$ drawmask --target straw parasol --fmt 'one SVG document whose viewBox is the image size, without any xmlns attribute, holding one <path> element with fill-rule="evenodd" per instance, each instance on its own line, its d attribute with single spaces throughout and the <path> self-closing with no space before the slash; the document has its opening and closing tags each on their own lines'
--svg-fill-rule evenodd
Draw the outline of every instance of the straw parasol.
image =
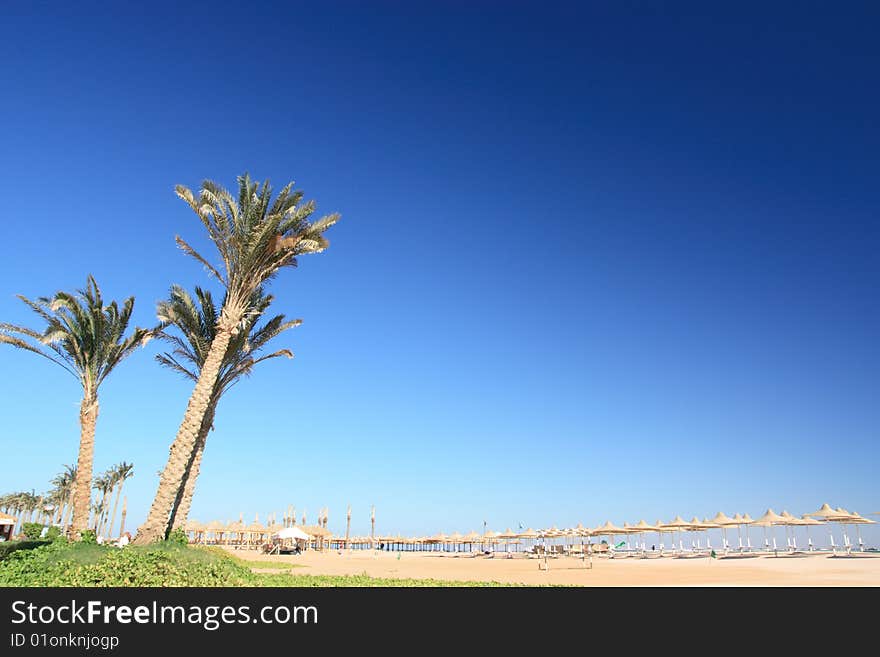
<svg viewBox="0 0 880 657">
<path fill-rule="evenodd" d="M 206 527 L 206 531 L 212 533 L 213 537 L 213 541 L 216 543 L 222 540 L 222 537 L 225 530 L 225 526 L 222 522 L 218 520 L 214 520 L 209 523 Z"/>
<path fill-rule="evenodd" d="M 226 531 L 231 534 L 237 534 L 240 541 L 245 530 L 245 526 L 243 522 L 243 518 L 241 516 L 238 521 L 232 522 L 227 525 Z"/>
<path fill-rule="evenodd" d="M 499 533 L 498 538 L 505 540 L 505 550 L 508 554 L 510 552 L 510 548 L 511 540 L 517 538 L 518 534 L 511 529 L 512 528 L 508 528 L 503 532 Z"/>
<path fill-rule="evenodd" d="M 750 551 L 752 549 L 749 530 L 750 526 L 755 522 L 748 513 L 742 515 L 740 522 L 746 527 L 747 546 Z"/>
<path fill-rule="evenodd" d="M 708 530 L 713 529 L 720 528 L 720 525 L 707 519 L 700 520 L 698 516 L 694 516 L 690 522 L 690 530 L 696 532 L 706 532 L 707 545 L 707 549 L 712 550 L 708 532 Z M 698 550 L 703 550 L 700 541 L 698 534 L 695 547 L 693 544 L 691 545 Z"/>
<path fill-rule="evenodd" d="M 732 518 L 726 515 L 723 511 L 719 511 L 709 522 L 712 523 L 721 528 L 722 534 L 723 548 L 725 552 L 729 550 L 729 543 L 726 532 L 729 527 L 735 526 L 739 523 L 736 518 Z"/>
<path fill-rule="evenodd" d="M 774 532 L 772 531 L 772 527 L 778 525 L 784 525 L 786 521 L 783 517 L 775 513 L 772 509 L 768 509 L 766 513 L 753 523 L 753 524 L 764 528 L 765 536 L 765 547 L 769 549 L 769 544 L 766 535 L 766 529 L 771 527 L 771 535 L 773 543 L 773 550 L 775 554 L 777 551 L 777 546 Z"/>
<path fill-rule="evenodd" d="M 614 537 L 618 535 L 625 535 L 629 530 L 613 525 L 609 519 L 605 524 L 598 527 L 592 531 L 593 534 L 599 536 L 607 536 L 611 538 L 612 548 L 614 541 Z"/>
<path fill-rule="evenodd" d="M 493 546 L 498 543 L 498 539 L 500 538 L 501 534 L 500 532 L 489 530 L 484 533 L 481 538 L 481 542 L 488 545 Z"/>
<path fill-rule="evenodd" d="M 804 526 L 806 530 L 808 541 L 808 547 L 809 551 L 813 551 L 813 543 L 810 534 L 810 527 L 812 526 L 823 525 L 824 523 L 811 517 L 803 516 L 800 519 L 800 524 Z"/>
<path fill-rule="evenodd" d="M 192 542 L 197 543 L 204 538 L 205 529 L 206 529 L 205 525 L 194 519 L 189 519 L 185 522 L 184 531 L 189 534 L 192 534 Z"/>
<path fill-rule="evenodd" d="M 676 516 L 670 523 L 663 523 L 659 526 L 669 529 L 673 531 L 673 552 L 675 549 L 675 532 L 679 532 L 686 530 L 691 525 L 679 516 Z M 679 550 L 683 552 L 683 546 L 679 533 Z"/>
<path fill-rule="evenodd" d="M 840 512 L 831 508 L 829 504 L 826 503 L 821 506 L 819 510 L 815 512 L 803 514 L 808 517 L 819 518 L 827 520 L 837 519 L 841 516 Z"/>
<path fill-rule="evenodd" d="M 658 540 L 660 548 L 659 552 L 662 557 L 665 548 L 662 535 L 664 533 L 673 533 L 677 530 L 671 528 L 665 527 L 661 520 L 658 519 L 653 525 L 658 534 Z M 674 540 L 672 547 L 674 550 Z"/>
<path fill-rule="evenodd" d="M 747 514 L 743 515 L 739 513 L 736 513 L 733 518 L 737 526 L 738 538 L 738 548 L 740 552 L 743 552 L 744 548 L 742 540 L 742 526 L 746 525 L 748 548 L 751 549 L 750 541 L 748 538 L 748 526 L 754 522 Z"/>
<path fill-rule="evenodd" d="M 527 541 L 532 541 L 532 547 L 534 547 L 534 544 L 538 537 L 538 533 L 530 527 L 525 530 L 518 533 L 517 538 L 519 539 L 523 539 Z"/>
<path fill-rule="evenodd" d="M 796 537 L 794 528 L 798 526 L 805 526 L 809 524 L 809 522 L 801 518 L 796 517 L 785 510 L 783 510 L 780 515 L 785 519 L 785 523 L 787 534 L 788 534 L 788 528 L 791 528 L 790 537 L 787 535 L 787 542 L 792 552 L 797 551 Z"/>
<path fill-rule="evenodd" d="M 810 517 L 831 522 L 840 522 L 844 518 L 849 517 L 848 512 L 842 515 L 840 510 L 836 510 L 830 507 L 829 503 L 824 503 L 818 511 L 806 514 L 805 517 Z M 829 525 L 829 535 L 832 552 L 836 551 L 836 546 L 834 542 L 833 531 L 831 525 Z M 845 547 L 848 542 L 844 528 L 844 541 Z"/>
<path fill-rule="evenodd" d="M 462 542 L 471 545 L 475 544 L 480 542 L 480 536 L 476 531 L 472 531 L 462 537 Z"/>
<path fill-rule="evenodd" d="M 269 533 L 267 528 L 259 521 L 259 516 L 257 513 L 255 516 L 254 522 L 250 524 L 245 528 L 245 532 L 247 535 L 247 541 L 249 545 L 252 542 L 254 537 L 256 537 L 256 542 L 261 542 L 263 536 Z"/>
<path fill-rule="evenodd" d="M 648 532 L 658 531 L 658 528 L 649 524 L 642 518 L 639 522 L 632 526 L 624 525 L 632 532 L 641 535 L 641 550 L 644 556 L 646 552 L 646 544 L 643 535 Z"/>
<path fill-rule="evenodd" d="M 856 512 L 852 512 L 849 518 L 846 522 L 853 524 L 856 526 L 857 535 L 860 553 L 864 551 L 864 545 L 860 533 L 860 525 L 867 524 L 876 524 L 876 521 L 863 517 Z"/>
</svg>

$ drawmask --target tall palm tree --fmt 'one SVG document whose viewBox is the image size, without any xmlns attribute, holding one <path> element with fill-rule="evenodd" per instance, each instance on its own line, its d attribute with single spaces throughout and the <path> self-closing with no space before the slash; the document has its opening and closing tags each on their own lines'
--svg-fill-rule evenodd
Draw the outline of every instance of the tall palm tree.
<svg viewBox="0 0 880 657">
<path fill-rule="evenodd" d="M 254 293 L 286 267 L 296 267 L 298 255 L 322 252 L 329 245 L 323 233 L 339 220 L 339 214 L 327 215 L 314 222 L 308 222 L 315 209 L 315 202 L 302 202 L 303 192 L 293 190 L 293 183 L 287 184 L 271 202 L 272 191 L 268 182 L 254 183 L 246 173 L 238 178 L 238 199 L 213 181 L 203 181 L 198 198 L 186 186 L 178 185 L 175 191 L 194 211 L 204 226 L 219 255 L 219 269 L 179 236 L 175 239 L 180 248 L 203 265 L 225 288 L 225 298 L 211 343 L 159 482 L 158 488 L 145 521 L 138 531 L 134 542 L 144 544 L 166 537 L 170 529 L 171 512 L 182 486 L 187 466 L 193 454 L 230 341 L 242 330 Z"/>
<path fill-rule="evenodd" d="M 99 287 L 92 275 L 87 278 L 86 288 L 75 293 L 58 292 L 52 297 L 41 297 L 34 301 L 18 295 L 46 324 L 42 332 L 11 324 L 0 324 L 0 342 L 38 354 L 58 365 L 78 380 L 83 390 L 80 411 L 81 434 L 73 499 L 74 513 L 71 532 L 75 535 L 87 528 L 92 477 L 95 431 L 99 408 L 98 391 L 100 386 L 116 366 L 150 338 L 153 331 L 135 327 L 129 336 L 125 337 L 134 305 L 134 297 L 127 298 L 120 307 L 115 300 L 105 306 Z"/>
<path fill-rule="evenodd" d="M 115 498 L 113 508 L 111 515 L 109 530 L 108 535 L 112 537 L 117 509 L 123 486 L 126 480 L 130 478 L 134 475 L 133 465 L 124 461 L 113 467 L 114 476 Z"/>
<path fill-rule="evenodd" d="M 284 315 L 276 315 L 260 326 L 256 325 L 273 301 L 273 297 L 258 290 L 253 297 L 241 329 L 230 341 L 197 438 L 195 448 L 187 464 L 183 482 L 172 508 L 170 528 L 183 527 L 188 515 L 208 434 L 212 428 L 217 405 L 222 395 L 245 376 L 250 375 L 257 363 L 284 356 L 292 359 L 293 355 L 288 349 L 281 349 L 268 354 L 260 355 L 271 340 L 285 331 L 301 324 L 301 320 L 286 320 Z M 157 314 L 164 329 L 156 336 L 174 345 L 173 351 L 155 356 L 159 363 L 193 381 L 197 380 L 215 336 L 219 317 L 211 293 L 196 286 L 194 299 L 184 288 L 173 286 L 168 300 L 159 303 Z M 169 333 L 171 327 L 176 328 L 180 335 Z"/>
</svg>

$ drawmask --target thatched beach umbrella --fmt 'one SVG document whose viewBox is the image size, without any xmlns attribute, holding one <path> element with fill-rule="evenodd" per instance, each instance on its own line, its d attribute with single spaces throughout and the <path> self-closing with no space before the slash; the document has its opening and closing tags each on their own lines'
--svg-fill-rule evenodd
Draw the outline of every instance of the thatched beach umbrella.
<svg viewBox="0 0 880 657">
<path fill-rule="evenodd" d="M 684 548 L 680 534 L 690 526 L 690 524 L 679 516 L 676 516 L 673 520 L 668 523 L 664 523 L 659 526 L 673 530 L 673 553 L 675 549 L 675 532 L 679 532 L 679 550 L 683 552 Z"/>
<path fill-rule="evenodd" d="M 749 518 L 749 522 L 746 522 L 746 517 L 739 513 L 737 513 L 732 517 L 736 524 L 738 536 L 738 551 L 743 552 L 744 547 L 742 539 L 742 526 L 750 524 L 753 521 Z"/>
<path fill-rule="evenodd" d="M 795 528 L 801 526 L 806 526 L 818 521 L 807 520 L 790 514 L 787 510 L 783 510 L 780 515 L 785 519 L 784 525 L 786 528 L 788 546 L 792 552 L 798 551 L 796 539 L 796 533 Z"/>
<path fill-rule="evenodd" d="M 238 537 L 230 540 L 237 545 L 241 543 L 243 538 L 243 534 L 245 530 L 245 526 L 243 522 L 243 516 L 237 521 L 229 523 L 226 528 L 227 533 L 231 536 L 236 536 Z"/>
<path fill-rule="evenodd" d="M 538 533 L 530 527 L 523 531 L 518 534 L 517 538 L 532 542 L 531 548 L 533 549 L 538 537 Z"/>
<path fill-rule="evenodd" d="M 658 534 L 658 541 L 660 548 L 659 552 L 662 557 L 665 547 L 662 534 L 665 533 L 670 533 L 674 534 L 675 529 L 667 527 L 665 527 L 662 521 L 658 519 L 653 526 L 655 527 Z M 674 541 L 673 539 L 672 547 L 674 552 Z"/>
<path fill-rule="evenodd" d="M 432 538 L 438 545 L 441 551 L 446 551 L 446 545 L 450 539 L 445 533 L 441 532 L 432 537 Z"/>
<path fill-rule="evenodd" d="M 612 550 L 611 554 L 613 557 L 614 538 L 618 535 L 623 535 L 627 533 L 627 530 L 621 527 L 615 525 L 609 520 L 604 524 L 592 530 L 593 535 L 608 536 L 611 540 L 611 546 Z"/>
<path fill-rule="evenodd" d="M 646 542 L 644 536 L 645 533 L 658 531 L 658 527 L 648 524 L 643 518 L 639 522 L 632 526 L 633 532 L 639 534 L 641 538 L 641 549 L 644 555 L 646 553 Z"/>
<path fill-rule="evenodd" d="M 839 521 L 841 516 L 840 512 L 830 507 L 830 506 L 827 502 L 821 506 L 819 510 L 815 512 L 804 514 L 805 517 L 810 517 L 825 521 Z M 829 523 L 829 535 L 832 552 L 836 551 L 836 546 L 834 540 L 832 527 Z"/>
<path fill-rule="evenodd" d="M 191 534 L 191 542 L 198 543 L 204 540 L 205 525 L 194 519 L 188 519 L 184 526 L 184 531 L 189 534 Z"/>
<path fill-rule="evenodd" d="M 700 520 L 696 515 L 691 520 L 691 530 L 697 533 L 697 536 L 695 550 L 703 551 L 699 536 L 700 532 L 706 532 L 707 545 L 707 549 L 711 551 L 711 545 L 708 532 L 711 529 L 721 528 L 722 526 L 707 519 Z"/>
<path fill-rule="evenodd" d="M 772 509 L 768 509 L 767 512 L 752 524 L 763 527 L 764 528 L 765 536 L 764 544 L 766 549 L 769 549 L 769 544 L 767 540 L 766 530 L 770 527 L 770 532 L 772 539 L 774 554 L 778 551 L 775 535 L 772 528 L 777 525 L 784 525 L 786 521 L 783 517 L 775 513 Z"/>
<path fill-rule="evenodd" d="M 837 518 L 831 518 L 830 522 L 837 522 L 842 525 L 844 542 L 846 551 L 849 553 L 852 547 L 847 531 L 847 526 L 852 523 L 853 514 L 842 507 L 838 507 L 835 511 L 839 514 Z"/>
<path fill-rule="evenodd" d="M 500 533 L 499 532 L 498 538 L 505 541 L 505 552 L 509 554 L 510 552 L 510 548 L 511 540 L 516 538 L 517 534 L 511 528 L 507 528 L 507 529 Z"/>
<path fill-rule="evenodd" d="M 487 544 L 490 546 L 494 546 L 498 541 L 502 533 L 495 531 L 489 530 L 482 535 L 481 539 L 484 545 Z"/>
<path fill-rule="evenodd" d="M 225 524 L 218 520 L 214 520 L 209 523 L 206 527 L 206 531 L 211 533 L 213 543 L 217 544 L 222 541 L 223 534 L 225 530 Z"/>
<path fill-rule="evenodd" d="M 846 522 L 850 524 L 855 524 L 860 553 L 864 551 L 864 544 L 861 538 L 860 531 L 860 526 L 866 524 L 876 524 L 876 521 L 868 519 L 860 515 L 856 512 L 852 512 L 849 518 Z"/>
<path fill-rule="evenodd" d="M 798 520 L 800 520 L 800 524 L 804 526 L 806 530 L 808 541 L 808 548 L 811 553 L 814 549 L 812 540 L 810 534 L 810 527 L 819 525 L 820 526 L 824 524 L 824 523 L 811 517 L 803 516 Z"/>
<path fill-rule="evenodd" d="M 246 532 L 248 546 L 252 543 L 262 543 L 264 535 L 268 534 L 267 528 L 259 522 L 258 515 L 254 522 L 247 526 L 245 530 Z"/>
<path fill-rule="evenodd" d="M 729 527 L 738 525 L 738 522 L 736 518 L 732 518 L 726 515 L 723 511 L 719 511 L 709 522 L 721 527 L 723 547 L 726 553 L 729 549 L 729 543 L 726 532 Z"/>
</svg>

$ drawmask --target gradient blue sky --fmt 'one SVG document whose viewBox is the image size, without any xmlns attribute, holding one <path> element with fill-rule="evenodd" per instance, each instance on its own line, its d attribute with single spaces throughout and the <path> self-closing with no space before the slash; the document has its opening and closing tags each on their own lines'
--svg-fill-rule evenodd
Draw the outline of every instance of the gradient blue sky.
<svg viewBox="0 0 880 657">
<path fill-rule="evenodd" d="M 245 169 L 280 186 L 292 178 L 324 212 L 342 212 L 327 253 L 306 258 L 271 285 L 280 311 L 305 321 L 279 344 L 295 350 L 295 361 L 270 363 L 223 400 L 207 450 L 192 515 L 203 520 L 280 512 L 293 503 L 313 521 L 318 507 L 329 506 L 331 527 L 340 530 L 350 501 L 355 532 L 369 531 L 369 504 L 376 504 L 380 531 L 423 532 L 575 524 L 784 509 L 803 514 L 826 501 L 865 513 L 880 510 L 877 486 L 880 348 L 878 188 L 880 91 L 877 5 L 744 5 L 722 10 L 683 4 L 440 3 L 224 5 L 216 3 L 130 7 L 21 3 L 6 6 L 0 30 L 0 193 L 0 319 L 33 324 L 35 318 L 15 298 L 80 287 L 92 272 L 110 296 L 137 295 L 136 321 L 145 326 L 171 283 L 211 285 L 203 270 L 174 247 L 174 234 L 205 246 L 200 223 L 171 190 L 210 177 L 230 186 Z M 77 454 L 79 388 L 63 371 L 24 353 L 2 348 L 0 447 L 5 455 L 0 490 L 38 489 Z M 155 364 L 152 344 L 123 365 L 103 386 L 95 469 L 126 459 L 137 467 L 128 489 L 131 529 L 145 516 L 191 387 Z"/>
</svg>

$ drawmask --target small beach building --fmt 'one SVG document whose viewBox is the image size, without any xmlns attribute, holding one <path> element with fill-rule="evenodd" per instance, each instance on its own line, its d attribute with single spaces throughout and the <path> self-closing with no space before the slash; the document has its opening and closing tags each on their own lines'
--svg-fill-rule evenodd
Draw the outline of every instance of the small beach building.
<svg viewBox="0 0 880 657">
<path fill-rule="evenodd" d="M 15 517 L 5 513 L 0 512 L 0 540 L 9 541 L 12 539 L 12 534 L 17 521 Z"/>
</svg>

